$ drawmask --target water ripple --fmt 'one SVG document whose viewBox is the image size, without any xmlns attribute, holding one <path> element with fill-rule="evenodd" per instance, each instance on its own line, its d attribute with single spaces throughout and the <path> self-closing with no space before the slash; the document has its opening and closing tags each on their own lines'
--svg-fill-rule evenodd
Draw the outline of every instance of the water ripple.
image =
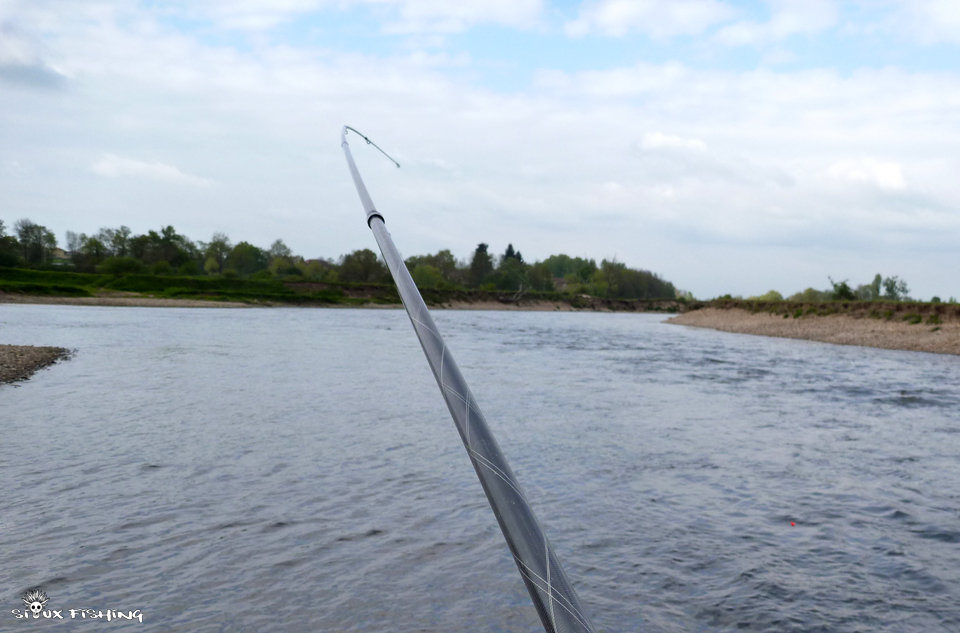
<svg viewBox="0 0 960 633">
<path fill-rule="evenodd" d="M 55 608 L 142 609 L 142 631 L 536 631 L 541 627 L 402 311 L 310 310 L 165 310 L 3 305 L 2 321 L 22 342 L 77 348 L 80 354 L 14 389 L 0 386 L 0 416 L 5 422 L 0 521 L 0 571 L 7 580 L 7 615 L 26 588 L 43 587 Z M 953 632 L 960 629 L 960 423 L 960 362 L 958 358 L 737 335 L 665 325 L 654 315 L 444 312 L 435 316 L 599 631 Z"/>
</svg>

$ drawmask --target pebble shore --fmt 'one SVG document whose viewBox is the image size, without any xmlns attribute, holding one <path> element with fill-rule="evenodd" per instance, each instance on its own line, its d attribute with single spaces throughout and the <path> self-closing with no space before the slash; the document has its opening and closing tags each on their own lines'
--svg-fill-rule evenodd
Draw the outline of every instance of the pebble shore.
<svg viewBox="0 0 960 633">
<path fill-rule="evenodd" d="M 7 345 L 0 344 L 0 384 L 10 383 L 28 379 L 37 371 L 69 356 L 69 350 L 57 347 L 46 347 Z"/>
<path fill-rule="evenodd" d="M 935 325 L 924 323 L 910 323 L 903 320 L 885 320 L 850 314 L 835 314 L 823 316 L 805 316 L 801 318 L 786 318 L 782 315 L 763 312 L 752 312 L 739 308 L 721 309 L 709 307 L 690 311 L 667 320 L 674 324 L 708 328 L 735 333 L 802 339 L 837 344 L 948 354 L 960 354 L 960 322 L 950 317 Z"/>
</svg>

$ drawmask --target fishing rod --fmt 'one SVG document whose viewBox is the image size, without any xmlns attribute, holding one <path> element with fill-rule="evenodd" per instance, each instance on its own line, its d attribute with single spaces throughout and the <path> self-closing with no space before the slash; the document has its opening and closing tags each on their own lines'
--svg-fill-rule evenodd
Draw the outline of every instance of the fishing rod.
<svg viewBox="0 0 960 633">
<path fill-rule="evenodd" d="M 347 130 L 351 130 L 379 150 L 399 167 L 398 163 L 366 137 L 350 127 L 344 126 L 341 132 L 341 142 L 352 177 L 367 217 L 367 224 L 372 231 L 396 285 L 400 296 L 445 401 L 542 623 L 547 633 L 594 633 L 576 594 L 521 489 L 468 386 L 432 318 L 386 227 L 382 214 L 376 209 L 354 162 L 346 137 Z"/>
</svg>

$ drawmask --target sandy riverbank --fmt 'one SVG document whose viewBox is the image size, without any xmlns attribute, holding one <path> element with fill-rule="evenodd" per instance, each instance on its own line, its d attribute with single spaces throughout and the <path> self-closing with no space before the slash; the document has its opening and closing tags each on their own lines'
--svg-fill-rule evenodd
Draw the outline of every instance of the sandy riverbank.
<svg viewBox="0 0 960 633">
<path fill-rule="evenodd" d="M 685 313 L 669 319 L 669 323 L 707 328 L 736 333 L 802 339 L 828 343 L 949 354 L 960 354 L 960 320 L 950 319 L 934 325 L 924 323 L 910 324 L 903 320 L 883 320 L 855 314 L 834 314 L 823 316 L 812 315 L 795 318 L 764 312 L 751 313 L 747 310 L 736 308 L 703 308 Z"/>
<path fill-rule="evenodd" d="M 243 303 L 203 300 L 166 298 L 156 298 L 137 296 L 126 293 L 114 293 L 91 297 L 69 297 L 26 295 L 0 292 L 0 304 L 31 304 L 64 305 L 106 306 L 129 307 L 187 307 L 210 308 L 241 308 L 249 306 Z"/>
<path fill-rule="evenodd" d="M 0 384 L 9 383 L 27 379 L 37 371 L 69 356 L 69 350 L 57 347 L 45 347 L 6 345 L 0 344 Z"/>
</svg>

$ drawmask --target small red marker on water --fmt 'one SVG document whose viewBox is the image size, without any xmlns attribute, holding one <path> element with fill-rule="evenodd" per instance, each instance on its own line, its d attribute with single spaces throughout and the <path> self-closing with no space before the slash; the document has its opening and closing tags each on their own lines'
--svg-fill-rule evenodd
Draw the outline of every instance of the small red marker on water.
<svg viewBox="0 0 960 633">
<path fill-rule="evenodd" d="M 795 522 L 791 522 L 791 524 L 790 522 L 791 526 L 795 526 Z"/>
</svg>

